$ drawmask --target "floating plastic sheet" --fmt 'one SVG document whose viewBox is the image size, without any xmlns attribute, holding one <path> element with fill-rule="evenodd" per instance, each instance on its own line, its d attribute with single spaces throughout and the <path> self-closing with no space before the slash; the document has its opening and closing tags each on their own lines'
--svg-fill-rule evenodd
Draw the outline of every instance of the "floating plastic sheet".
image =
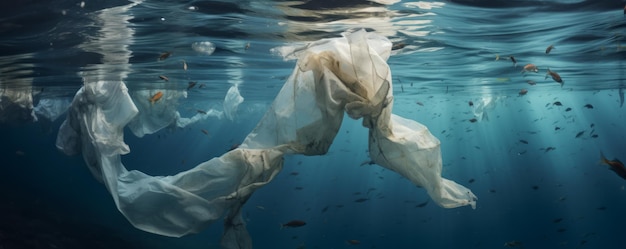
<svg viewBox="0 0 626 249">
<path fill-rule="evenodd" d="M 241 96 L 237 85 L 232 85 L 229 89 L 225 97 L 223 107 L 224 105 L 224 113 L 227 118 L 234 121 L 238 107 L 244 100 L 245 99 Z"/>
<path fill-rule="evenodd" d="M 39 117 L 43 117 L 53 122 L 64 113 L 65 113 L 67 109 L 70 105 L 70 100 L 67 98 L 45 98 L 39 100 L 38 104 L 34 108 L 35 114 Z"/>
<path fill-rule="evenodd" d="M 284 154 L 322 155 L 326 153 L 338 131 L 345 112 L 352 118 L 363 120 L 363 125 L 370 129 L 369 146 L 370 156 L 377 164 L 395 171 L 424 188 L 436 203 L 447 208 L 469 205 L 475 207 L 476 198 L 469 189 L 441 177 L 442 162 L 439 141 L 422 124 L 391 114 L 393 102 L 390 69 L 386 63 L 392 44 L 384 37 L 363 31 L 345 34 L 342 38 L 325 39 L 302 48 L 289 50 L 298 60 L 295 69 L 258 125 L 245 139 L 240 147 L 173 176 L 150 176 L 135 170 L 127 172 L 119 157 L 130 150 L 123 140 L 123 128 L 144 109 L 138 109 L 121 82 L 87 82 L 75 97 L 69 113 L 58 134 L 57 147 L 68 154 L 82 152 L 84 159 L 94 176 L 105 184 L 119 209 L 134 226 L 145 231 L 168 236 L 181 236 L 199 231 L 225 216 L 224 233 L 221 242 L 222 248 L 237 249 L 250 249 L 252 244 L 241 215 L 241 208 L 255 190 L 270 182 L 282 168 Z"/>
<path fill-rule="evenodd" d="M 180 116 L 177 110 L 179 98 L 187 98 L 187 91 L 175 90 L 156 89 L 154 90 L 140 90 L 132 92 L 132 98 L 139 112 L 137 116 L 128 125 L 131 130 L 136 136 L 141 137 L 147 134 L 151 134 L 171 125 L 177 123 L 177 120 Z M 151 101 L 152 97 L 159 93 L 163 95 L 156 101 Z"/>
<path fill-rule="evenodd" d="M 16 87 L 4 86 L 0 85 L 0 123 L 11 122 L 18 122 L 16 123 L 24 122 L 37 121 L 37 118 L 34 112 L 33 107 L 32 86 Z"/>
</svg>

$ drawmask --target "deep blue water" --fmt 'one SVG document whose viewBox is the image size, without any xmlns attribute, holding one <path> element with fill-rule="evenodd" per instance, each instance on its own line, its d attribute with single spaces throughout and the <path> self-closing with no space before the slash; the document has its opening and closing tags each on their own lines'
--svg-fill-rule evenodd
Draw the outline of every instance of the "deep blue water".
<svg viewBox="0 0 626 249">
<path fill-rule="evenodd" d="M 626 181 L 600 163 L 600 152 L 610 158 L 626 159 L 626 108 L 620 103 L 619 90 L 626 88 L 626 18 L 623 1 L 468 1 L 375 3 L 374 1 L 320 1 L 297 3 L 282 1 L 86 1 L 83 7 L 75 1 L 25 1 L 0 4 L 6 9 L 0 17 L 0 96 L 11 90 L 32 97 L 32 107 L 17 108 L 4 96 L 0 102 L 0 198 L 0 248 L 218 248 L 223 225 L 217 222 L 199 234 L 175 239 L 138 231 L 119 213 L 106 189 L 90 175 L 81 156 L 62 155 L 55 147 L 56 134 L 65 114 L 52 121 L 40 116 L 36 122 L 29 117 L 33 106 L 46 99 L 70 100 L 82 84 L 83 75 L 108 80 L 123 80 L 131 91 L 156 88 L 186 89 L 190 80 L 207 85 L 203 88 L 193 88 L 177 107 L 182 116 L 191 116 L 200 108 L 221 108 L 227 89 L 237 83 L 244 99 L 234 121 L 210 118 L 184 128 L 167 128 L 140 138 L 127 131 L 124 137 L 132 152 L 122 157 L 125 166 L 153 175 L 173 175 L 226 152 L 253 129 L 293 69 L 295 61 L 285 61 L 270 49 L 280 46 L 339 36 L 341 32 L 362 28 L 387 36 L 394 44 L 404 44 L 388 60 L 394 78 L 395 114 L 424 123 L 441 142 L 444 176 L 469 188 L 479 197 L 476 211 L 468 207 L 445 209 L 434 204 L 425 191 L 395 173 L 375 165 L 360 165 L 367 160 L 367 131 L 359 121 L 346 119 L 327 156 L 286 156 L 283 170 L 273 181 L 256 192 L 244 207 L 244 217 L 256 248 L 501 248 L 506 242 L 519 241 L 526 248 L 622 248 L 626 242 L 623 226 L 626 222 Z M 205 41 L 215 44 L 215 52 L 209 55 L 192 50 L 192 43 Z M 306 226 L 281 230 L 279 224 L 295 219 L 308 221 Z M 544 76 L 547 68 L 559 73 L 564 82 L 563 86 Z M 528 62 L 537 65 L 539 73 L 519 73 Z M 490 102 L 484 113 L 477 112 L 478 104 Z M 163 52 L 172 52 L 169 59 L 158 61 Z M 359 240 L 361 245 L 349 245 L 346 240 Z M 166 74 L 170 81 L 165 83 L 157 76 Z M 548 55 L 544 52 L 551 43 L 555 47 Z M 190 69 L 181 71 L 183 59 Z M 354 202 L 361 197 L 369 201 Z M 515 56 L 516 65 L 508 57 Z"/>
</svg>

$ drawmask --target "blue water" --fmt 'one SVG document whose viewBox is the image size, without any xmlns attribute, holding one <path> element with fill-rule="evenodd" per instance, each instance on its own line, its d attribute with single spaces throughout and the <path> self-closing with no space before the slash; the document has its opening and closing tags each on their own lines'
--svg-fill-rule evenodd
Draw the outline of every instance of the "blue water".
<svg viewBox="0 0 626 249">
<path fill-rule="evenodd" d="M 387 36 L 395 44 L 403 44 L 389 59 L 394 81 L 394 113 L 422 123 L 442 142 L 443 176 L 470 188 L 478 197 L 477 208 L 444 209 L 431 202 L 426 192 L 393 172 L 374 165 L 360 165 L 367 160 L 367 129 L 358 121 L 346 119 L 327 156 L 286 156 L 284 170 L 269 184 L 258 190 L 244 206 L 244 216 L 255 248 L 501 248 L 507 242 L 518 241 L 524 244 L 518 248 L 622 248 L 626 241 L 624 234 L 626 199 L 626 181 L 600 163 L 600 154 L 626 161 L 626 108 L 620 103 L 619 90 L 626 88 L 626 18 L 623 1 L 467 1 L 378 3 L 354 0 L 298 3 L 277 1 L 85 1 L 83 6 L 75 1 L 24 1 L 0 4 L 6 9 L 0 17 L 0 95 L 7 90 L 26 91 L 35 106 L 44 98 L 72 99 L 86 75 L 109 80 L 124 80 L 130 91 L 157 88 L 186 89 L 190 80 L 207 85 L 203 88 L 193 88 L 177 109 L 184 115 L 191 116 L 199 106 L 221 106 L 227 89 L 237 83 L 244 100 L 234 121 L 209 119 L 182 129 L 165 129 L 138 139 L 129 131 L 124 136 L 132 151 L 121 159 L 126 166 L 153 175 L 172 175 L 220 155 L 245 138 L 269 106 L 296 64 L 270 52 L 274 47 L 339 36 L 341 32 L 361 28 Z M 66 156 L 55 149 L 55 138 L 64 115 L 52 121 L 41 118 L 36 122 L 22 112 L 0 108 L 0 156 L 0 248 L 160 248 L 218 248 L 223 224 L 215 223 L 200 234 L 175 239 L 138 231 L 118 212 L 108 191 L 90 175 L 81 156 Z M 215 52 L 209 55 L 192 50 L 191 44 L 204 41 L 215 43 Z M 494 101 L 478 121 L 472 124 L 477 104 L 487 99 Z M 306 220 L 307 226 L 281 230 L 279 224 L 295 219 Z M 564 82 L 562 86 L 546 76 L 546 68 L 559 73 Z M 520 73 L 528 62 L 537 65 L 539 72 Z M 157 60 L 163 52 L 172 52 L 167 60 Z M 346 240 L 360 240 L 360 245 L 349 245 Z M 170 81 L 165 83 L 157 76 L 166 74 Z M 544 53 L 549 44 L 555 47 L 549 54 Z M 190 69 L 181 71 L 183 59 Z M 361 197 L 369 201 L 354 202 Z"/>
</svg>

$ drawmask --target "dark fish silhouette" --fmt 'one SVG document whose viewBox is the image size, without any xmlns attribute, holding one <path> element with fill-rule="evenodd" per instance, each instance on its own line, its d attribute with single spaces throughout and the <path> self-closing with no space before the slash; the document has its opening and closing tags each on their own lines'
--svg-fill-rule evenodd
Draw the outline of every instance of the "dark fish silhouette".
<svg viewBox="0 0 626 249">
<path fill-rule="evenodd" d="M 329 206 L 324 207 L 321 211 L 321 213 L 324 213 L 328 210 Z"/>
<path fill-rule="evenodd" d="M 285 227 L 293 227 L 291 228 L 300 227 L 306 225 L 306 222 L 301 220 L 293 220 L 286 223 L 282 224 L 281 225 L 281 229 Z"/>
<path fill-rule="evenodd" d="M 623 163 L 616 158 L 612 160 L 608 160 L 601 152 L 601 163 L 608 165 L 610 168 L 610 170 L 614 171 L 617 175 L 626 180 L 626 168 Z"/>
<path fill-rule="evenodd" d="M 189 82 L 188 85 L 187 90 L 189 90 L 194 87 L 197 83 L 192 81 L 193 82 Z"/>
<path fill-rule="evenodd" d="M 559 101 L 557 101 L 553 103 L 553 105 L 560 106 L 562 106 L 562 103 Z"/>
<path fill-rule="evenodd" d="M 555 48 L 553 45 L 550 45 L 546 48 L 545 53 L 548 54 L 552 51 L 551 50 Z"/>
<path fill-rule="evenodd" d="M 425 207 L 428 203 L 428 201 L 426 201 L 424 202 L 419 204 L 414 207 L 416 207 L 420 208 Z"/>
<path fill-rule="evenodd" d="M 587 104 L 585 105 L 584 106 L 584 107 L 589 109 L 593 109 L 593 106 L 591 104 Z"/>
<path fill-rule="evenodd" d="M 360 203 L 370 200 L 367 198 L 360 198 L 358 199 L 357 199 L 353 202 L 356 202 Z"/>
<path fill-rule="evenodd" d="M 524 144 L 528 144 L 528 141 L 520 139 L 519 142 L 520 142 Z"/>
<path fill-rule="evenodd" d="M 555 82 L 556 82 L 560 84 L 561 86 L 562 87 L 564 83 L 562 79 L 559 74 L 553 71 L 551 71 L 548 67 L 547 71 L 547 75 L 546 73 L 545 79 L 547 79 L 549 75 Z"/>
<path fill-rule="evenodd" d="M 568 112 L 572 110 L 572 109 L 568 107 L 568 108 L 565 109 L 566 112 Z"/>
<path fill-rule="evenodd" d="M 164 52 L 166 53 L 162 53 L 159 57 L 159 60 L 164 60 L 168 58 L 171 54 L 171 52 Z"/>
<path fill-rule="evenodd" d="M 584 129 L 583 131 L 578 132 L 575 137 L 578 138 L 584 134 L 585 133 Z"/>
</svg>

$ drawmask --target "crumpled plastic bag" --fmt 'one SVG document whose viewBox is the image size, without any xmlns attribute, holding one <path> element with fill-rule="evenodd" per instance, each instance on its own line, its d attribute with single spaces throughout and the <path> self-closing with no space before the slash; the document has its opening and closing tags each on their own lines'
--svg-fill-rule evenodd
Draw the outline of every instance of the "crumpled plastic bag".
<svg viewBox="0 0 626 249">
<path fill-rule="evenodd" d="M 225 249 L 250 249 L 252 244 L 241 215 L 241 209 L 254 191 L 271 181 L 282 168 L 284 154 L 322 155 L 327 152 L 338 131 L 345 113 L 354 119 L 362 118 L 364 126 L 370 129 L 369 145 L 371 158 L 380 165 L 395 171 L 424 188 L 436 203 L 444 207 L 475 206 L 476 197 L 466 188 L 440 176 L 442 164 L 439 141 L 422 124 L 391 114 L 393 99 L 390 69 L 386 63 L 392 44 L 384 37 L 361 30 L 339 38 L 325 39 L 291 51 L 298 60 L 293 72 L 258 125 L 245 139 L 240 147 L 173 176 L 151 176 L 135 170 L 127 171 L 119 157 L 130 150 L 123 140 L 123 129 L 143 109 L 139 110 L 122 82 L 85 82 L 85 86 L 76 94 L 66 120 L 58 133 L 57 148 L 69 154 L 82 152 L 85 162 L 95 177 L 106 185 L 121 213 L 137 228 L 153 233 L 169 236 L 181 236 L 199 231 L 226 215 L 221 245 Z"/>
</svg>

